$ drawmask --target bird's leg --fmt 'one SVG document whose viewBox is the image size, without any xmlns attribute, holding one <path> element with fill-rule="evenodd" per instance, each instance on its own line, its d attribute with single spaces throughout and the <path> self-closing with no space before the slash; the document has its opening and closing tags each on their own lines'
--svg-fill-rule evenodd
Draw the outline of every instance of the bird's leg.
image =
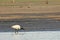
<svg viewBox="0 0 60 40">
<path fill-rule="evenodd" d="M 16 28 L 15 30 L 15 34 L 18 34 L 18 30 Z"/>
<path fill-rule="evenodd" d="M 16 33 L 16 28 L 15 30 L 15 35 Z"/>
</svg>

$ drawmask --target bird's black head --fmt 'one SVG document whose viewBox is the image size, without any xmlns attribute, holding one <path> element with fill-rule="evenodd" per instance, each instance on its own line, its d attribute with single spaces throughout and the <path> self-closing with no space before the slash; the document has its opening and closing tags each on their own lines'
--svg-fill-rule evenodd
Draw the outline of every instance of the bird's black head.
<svg viewBox="0 0 60 40">
<path fill-rule="evenodd" d="M 21 30 L 24 30 L 24 28 L 21 28 Z"/>
</svg>

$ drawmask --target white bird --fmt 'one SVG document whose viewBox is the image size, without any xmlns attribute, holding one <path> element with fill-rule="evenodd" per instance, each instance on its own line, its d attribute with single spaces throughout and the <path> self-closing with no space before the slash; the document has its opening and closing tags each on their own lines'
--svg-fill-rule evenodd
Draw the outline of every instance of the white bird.
<svg viewBox="0 0 60 40">
<path fill-rule="evenodd" d="M 21 26 L 19 25 L 14 25 L 10 27 L 13 28 L 15 31 L 15 33 L 19 33 L 18 32 L 21 28 Z"/>
</svg>

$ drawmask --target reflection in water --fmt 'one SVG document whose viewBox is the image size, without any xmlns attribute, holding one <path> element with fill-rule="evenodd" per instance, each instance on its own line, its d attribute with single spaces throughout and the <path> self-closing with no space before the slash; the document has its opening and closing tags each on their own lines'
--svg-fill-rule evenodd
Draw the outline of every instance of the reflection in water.
<svg viewBox="0 0 60 40">
<path fill-rule="evenodd" d="M 22 26 L 25 30 L 26 31 L 60 31 L 60 21 L 58 21 L 50 19 L 20 19 L 22 20 L 10 21 L 4 21 L 0 22 L 0 32 L 13 32 L 15 30 L 11 29 L 11 27 L 12 25 L 17 24 Z M 19 30 L 22 31 L 24 30 Z"/>
</svg>

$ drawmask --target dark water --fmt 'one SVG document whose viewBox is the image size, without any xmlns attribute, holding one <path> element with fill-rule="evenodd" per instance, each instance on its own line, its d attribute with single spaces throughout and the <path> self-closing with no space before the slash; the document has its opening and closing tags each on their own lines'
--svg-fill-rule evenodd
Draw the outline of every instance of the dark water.
<svg viewBox="0 0 60 40">
<path fill-rule="evenodd" d="M 14 30 L 10 27 L 13 25 L 18 24 L 22 26 L 25 30 L 19 30 L 22 31 L 60 31 L 60 21 L 55 20 L 51 19 L 19 19 L 21 20 L 17 20 L 13 21 L 15 20 L 11 21 L 0 21 L 0 32 L 13 32 Z"/>
</svg>

